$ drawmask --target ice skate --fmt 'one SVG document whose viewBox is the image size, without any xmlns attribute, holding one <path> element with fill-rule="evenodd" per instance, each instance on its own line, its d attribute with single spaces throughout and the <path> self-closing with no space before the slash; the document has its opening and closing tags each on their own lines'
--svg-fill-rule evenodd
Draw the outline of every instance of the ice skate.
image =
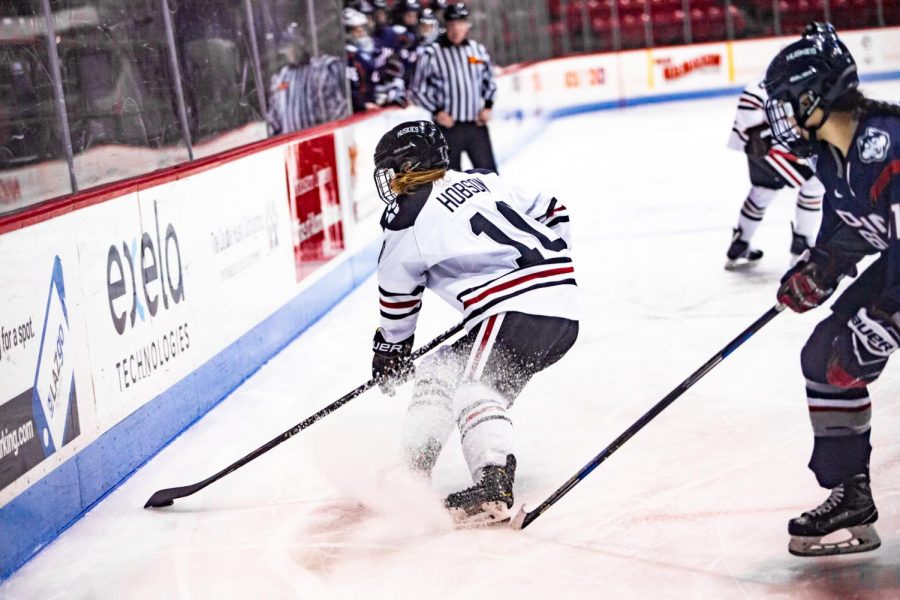
<svg viewBox="0 0 900 600">
<path fill-rule="evenodd" d="M 748 242 L 741 240 L 742 230 L 739 228 L 733 230 L 733 235 L 731 244 L 727 252 L 727 261 L 725 265 L 725 270 L 738 270 L 752 266 L 762 258 L 763 254 L 761 250 L 751 248 Z"/>
<path fill-rule="evenodd" d="M 795 266 L 805 252 L 811 248 L 807 241 L 807 237 L 796 232 L 792 223 L 792 239 L 790 249 L 791 258 L 790 265 Z"/>
<path fill-rule="evenodd" d="M 823 556 L 871 551 L 880 547 L 881 541 L 873 525 L 879 516 L 873 500 L 868 475 L 859 474 L 833 489 L 830 495 L 822 505 L 789 521 L 788 530 L 792 538 L 789 544 L 789 553 L 799 556 Z M 823 538 L 845 529 L 849 534 L 832 541 Z"/>
<path fill-rule="evenodd" d="M 508 455 L 506 466 L 488 466 L 484 468 L 480 483 L 461 491 L 451 494 L 446 499 L 445 503 L 458 527 L 476 527 L 496 525 L 509 522 L 511 516 L 509 511 L 513 504 L 513 486 L 516 463 L 514 455 Z"/>
</svg>

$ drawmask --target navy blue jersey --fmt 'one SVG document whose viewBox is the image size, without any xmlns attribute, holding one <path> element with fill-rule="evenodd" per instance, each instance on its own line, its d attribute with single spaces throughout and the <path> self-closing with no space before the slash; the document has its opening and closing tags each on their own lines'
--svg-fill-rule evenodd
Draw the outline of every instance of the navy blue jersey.
<svg viewBox="0 0 900 600">
<path fill-rule="evenodd" d="M 373 36 L 375 39 L 377 44 L 383 48 L 387 48 L 396 52 L 401 48 L 401 42 L 398 38 L 398 35 L 393 26 L 385 24 L 383 25 L 376 26 Z"/>
<path fill-rule="evenodd" d="M 379 102 L 379 87 L 384 84 L 388 84 L 394 79 L 402 79 L 402 72 L 396 75 L 386 72 L 385 66 L 393 55 L 393 51 L 374 43 L 371 49 L 363 50 L 352 44 L 347 44 L 346 49 L 348 64 L 347 75 L 350 82 L 352 106 L 354 112 L 366 111 L 366 103 L 379 104 L 385 104 L 385 102 Z"/>
<path fill-rule="evenodd" d="M 829 253 L 846 273 L 866 254 L 887 253 L 888 267 L 886 286 L 879 304 L 894 311 L 900 310 L 900 210 L 900 117 L 863 114 L 846 159 L 831 144 L 823 144 L 817 158 L 817 174 L 826 188 L 823 211 L 823 220 L 816 245 Z"/>
</svg>

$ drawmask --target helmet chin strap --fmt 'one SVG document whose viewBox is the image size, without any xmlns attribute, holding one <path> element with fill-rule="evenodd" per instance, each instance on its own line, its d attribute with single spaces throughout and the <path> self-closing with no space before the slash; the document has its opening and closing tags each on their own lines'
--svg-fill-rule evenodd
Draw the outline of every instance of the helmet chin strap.
<svg viewBox="0 0 900 600">
<path fill-rule="evenodd" d="M 830 116 L 830 111 L 823 108 L 823 115 L 821 120 L 818 125 L 810 127 L 804 127 L 810 137 L 808 141 L 812 144 L 817 144 L 819 140 L 817 133 L 820 128 L 825 124 Z"/>
<path fill-rule="evenodd" d="M 826 123 L 830 115 L 830 111 L 823 106 L 821 102 L 821 97 L 817 97 L 815 101 L 808 111 L 807 115 L 802 124 L 798 120 L 798 125 L 804 130 L 806 131 L 809 137 L 807 141 L 811 144 L 816 145 L 819 140 L 817 134 L 818 130 Z M 808 119 L 817 108 L 822 109 L 822 117 L 819 123 L 814 126 L 807 126 L 806 123 Z"/>
</svg>

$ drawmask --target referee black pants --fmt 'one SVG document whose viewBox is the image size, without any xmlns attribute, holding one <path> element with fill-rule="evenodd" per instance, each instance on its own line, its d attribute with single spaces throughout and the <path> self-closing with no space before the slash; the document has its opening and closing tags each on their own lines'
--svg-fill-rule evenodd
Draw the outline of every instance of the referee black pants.
<svg viewBox="0 0 900 600">
<path fill-rule="evenodd" d="M 438 127 L 448 143 L 450 151 L 450 170 L 461 170 L 461 153 L 466 152 L 475 169 L 485 169 L 496 172 L 497 168 L 487 125 L 479 125 L 474 122 L 458 122 L 451 128 Z"/>
</svg>

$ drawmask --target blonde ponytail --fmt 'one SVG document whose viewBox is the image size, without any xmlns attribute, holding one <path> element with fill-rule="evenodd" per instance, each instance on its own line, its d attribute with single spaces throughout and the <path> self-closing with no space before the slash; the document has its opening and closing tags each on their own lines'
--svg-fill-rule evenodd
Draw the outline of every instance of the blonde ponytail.
<svg viewBox="0 0 900 600">
<path fill-rule="evenodd" d="M 429 169 L 431 170 L 411 171 L 398 173 L 390 182 L 391 190 L 398 195 L 407 194 L 419 187 L 443 178 L 446 173 L 446 169 Z"/>
</svg>

